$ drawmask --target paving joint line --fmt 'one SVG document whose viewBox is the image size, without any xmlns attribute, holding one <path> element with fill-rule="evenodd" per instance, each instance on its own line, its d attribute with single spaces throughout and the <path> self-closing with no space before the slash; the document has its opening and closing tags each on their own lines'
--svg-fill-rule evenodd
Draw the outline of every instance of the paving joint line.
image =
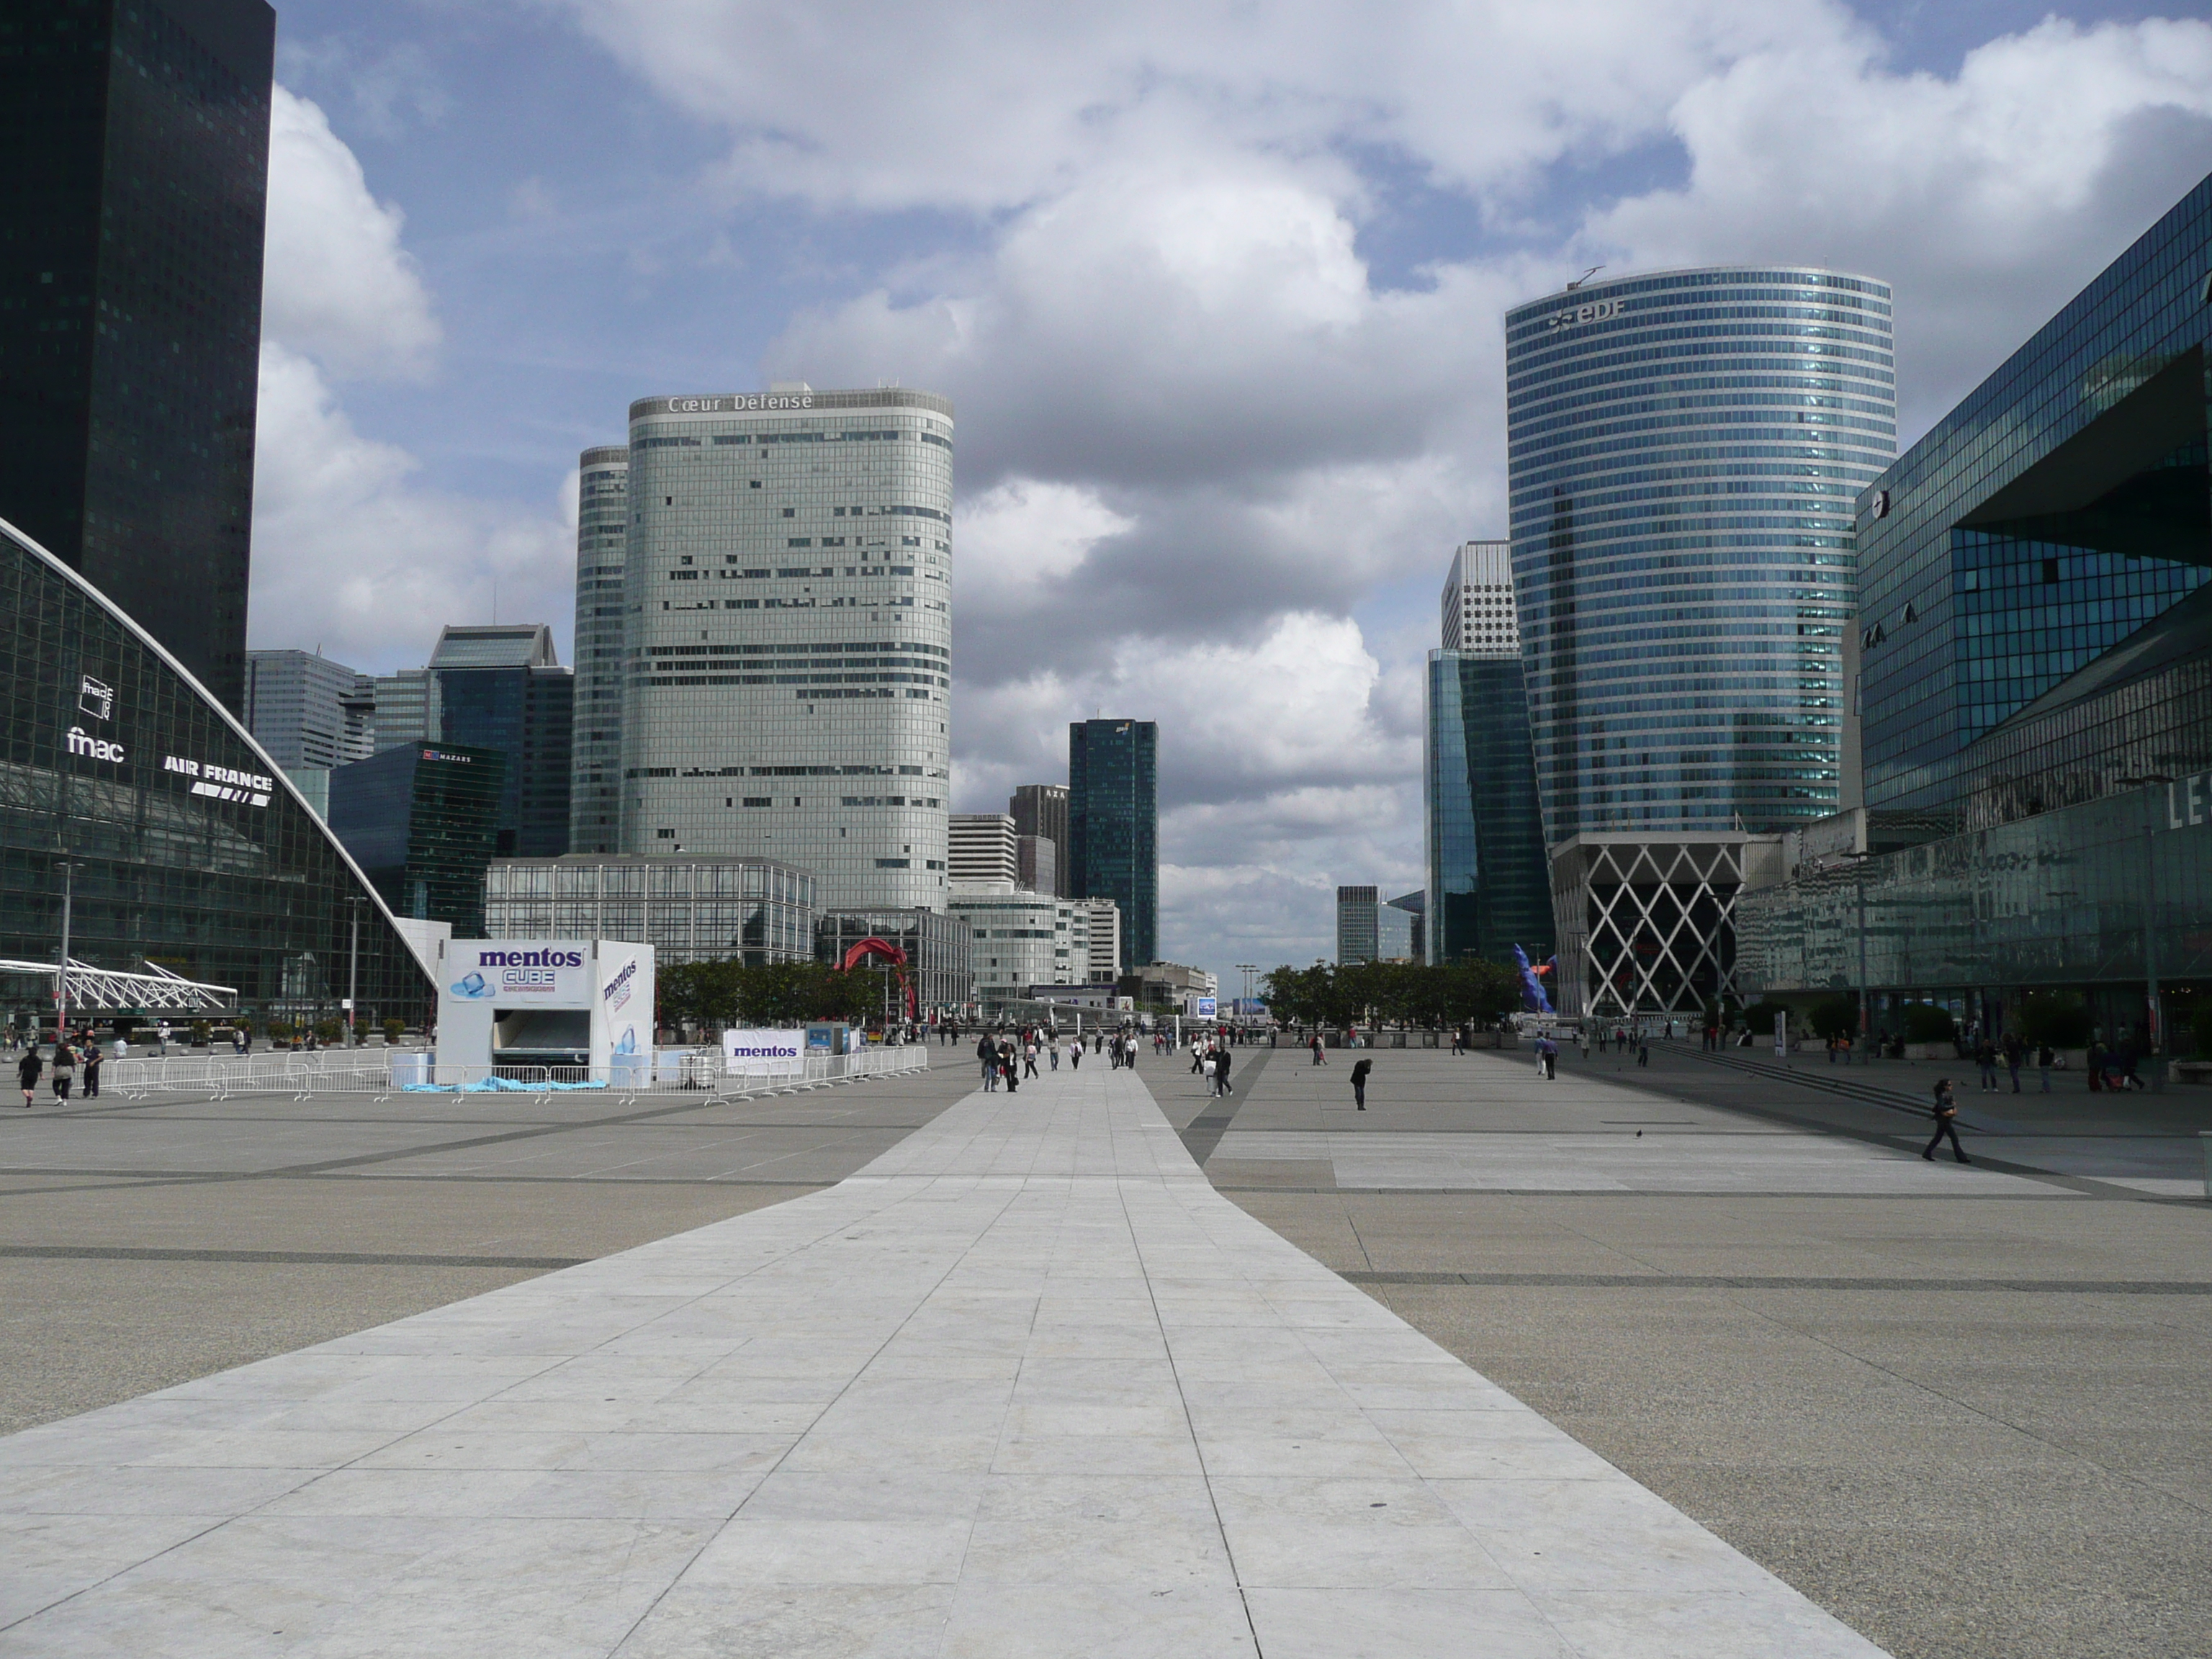
<svg viewBox="0 0 2212 1659">
<path fill-rule="evenodd" d="M 187 1248 L 0 1244 L 0 1259 L 142 1261 L 192 1261 L 257 1264 L 466 1267 L 556 1270 L 583 1265 L 597 1257 L 508 1256 L 374 1252 L 256 1250 Z"/>
<path fill-rule="evenodd" d="M 1634 1273 L 1461 1273 L 1425 1270 L 1342 1270 L 1340 1275 L 1352 1284 L 1407 1286 L 1523 1287 L 1883 1291 L 2095 1294 L 2155 1296 L 2212 1296 L 2212 1281 L 2016 1279 L 2013 1279 Z"/>
</svg>

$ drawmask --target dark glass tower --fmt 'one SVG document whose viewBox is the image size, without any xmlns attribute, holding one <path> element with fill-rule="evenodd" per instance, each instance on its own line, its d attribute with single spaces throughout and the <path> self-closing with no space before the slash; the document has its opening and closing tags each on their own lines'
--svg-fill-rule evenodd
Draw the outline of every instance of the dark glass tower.
<svg viewBox="0 0 2212 1659">
<path fill-rule="evenodd" d="M 1158 960 L 1158 884 L 1157 722 L 1095 720 L 1071 724 L 1068 799 L 1070 891 L 1079 896 L 1112 899 L 1120 908 L 1123 966 L 1127 971 Z"/>
<path fill-rule="evenodd" d="M 506 757 L 498 751 L 440 744 L 394 747 L 368 760 L 337 769 L 331 774 L 329 826 L 396 915 L 449 922 L 459 938 L 484 937 L 486 871 L 493 854 Z"/>
<path fill-rule="evenodd" d="M 1550 885 L 1522 665 L 1516 655 L 1438 650 L 1428 653 L 1425 790 L 1427 866 L 1427 960 L 1438 964 L 1476 957 L 1509 963 L 1516 944 L 1535 962 L 1552 954 L 1554 933 Z"/>
<path fill-rule="evenodd" d="M 0 12 L 0 153 L 8 158 L 9 204 L 0 221 L 0 511 L 145 626 L 228 708 L 242 707 L 274 21 L 265 0 L 14 0 Z"/>
<path fill-rule="evenodd" d="M 507 757 L 495 849 L 499 857 L 556 857 L 568 851 L 575 676 L 556 662 L 550 629 L 542 624 L 491 625 L 445 628 L 429 666 L 438 683 L 441 711 L 438 728 L 441 742 L 501 751 Z"/>
</svg>

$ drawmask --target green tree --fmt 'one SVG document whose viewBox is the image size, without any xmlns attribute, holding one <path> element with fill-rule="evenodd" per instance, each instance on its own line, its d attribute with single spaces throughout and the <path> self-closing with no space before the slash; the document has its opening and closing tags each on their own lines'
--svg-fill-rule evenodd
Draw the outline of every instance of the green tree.
<svg viewBox="0 0 2212 1659">
<path fill-rule="evenodd" d="M 1856 1000 L 1848 995 L 1824 998 L 1813 1004 L 1805 1015 L 1813 1033 L 1824 1039 L 1850 1037 L 1856 1035 L 1859 1024 Z"/>
<path fill-rule="evenodd" d="M 2078 993 L 2062 990 L 2030 992 L 2021 998 L 2016 1008 L 2017 1029 L 2024 1040 L 2033 1044 L 2047 1043 L 2055 1048 L 2084 1047 L 2088 1042 L 2093 1024 L 2086 1000 Z"/>
<path fill-rule="evenodd" d="M 1907 1041 L 1916 1042 L 1939 1042 L 1954 1039 L 1956 1033 L 1955 1021 L 1948 1009 L 1929 1004 L 1912 1003 L 1905 1006 L 1904 1012 L 1905 1035 Z"/>
</svg>

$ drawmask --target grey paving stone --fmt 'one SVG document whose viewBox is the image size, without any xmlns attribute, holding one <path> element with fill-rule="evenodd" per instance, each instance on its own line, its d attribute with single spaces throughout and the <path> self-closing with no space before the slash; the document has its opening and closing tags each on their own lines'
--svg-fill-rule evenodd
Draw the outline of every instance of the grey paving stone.
<svg viewBox="0 0 2212 1659">
<path fill-rule="evenodd" d="M 1793 1655 L 1871 1656 L 1872 1645 L 1213 1192 L 1137 1077 L 1096 1069 L 962 1102 L 834 1188 L 0 1441 L 0 1513 L 25 1546 L 0 1558 L 10 1653 L 316 1653 L 1145 1655 L 1597 1653 L 1621 1630 L 1705 1635 L 1717 1653 L 1787 1632 Z"/>
</svg>

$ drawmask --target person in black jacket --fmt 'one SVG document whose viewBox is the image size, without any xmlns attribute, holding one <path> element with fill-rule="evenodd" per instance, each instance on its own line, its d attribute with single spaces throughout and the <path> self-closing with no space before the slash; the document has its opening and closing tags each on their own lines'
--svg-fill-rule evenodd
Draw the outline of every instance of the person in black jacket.
<svg viewBox="0 0 2212 1659">
<path fill-rule="evenodd" d="M 1230 1048 L 1224 1044 L 1215 1050 L 1212 1093 L 1217 1097 L 1227 1097 L 1232 1093 L 1231 1085 L 1231 1058 Z"/>
<path fill-rule="evenodd" d="M 1936 1149 L 1947 1134 L 1949 1138 L 1957 1162 L 1964 1164 L 1971 1162 L 1960 1145 L 1955 1126 L 1958 1112 L 1950 1079 L 1939 1079 L 1935 1085 L 1932 1115 L 1936 1126 L 1935 1132 L 1923 1153 L 1923 1159 L 1933 1161 Z"/>
<path fill-rule="evenodd" d="M 1358 1111 L 1365 1111 L 1364 1093 L 1367 1079 L 1372 1069 L 1373 1063 L 1370 1059 L 1362 1058 L 1354 1064 L 1351 1071 L 1350 1079 Z"/>
<path fill-rule="evenodd" d="M 26 1109 L 31 1109 L 34 1103 L 34 1091 L 44 1068 L 43 1060 L 34 1041 L 27 1047 L 18 1066 L 19 1081 L 24 1096 L 23 1105 Z"/>
</svg>

